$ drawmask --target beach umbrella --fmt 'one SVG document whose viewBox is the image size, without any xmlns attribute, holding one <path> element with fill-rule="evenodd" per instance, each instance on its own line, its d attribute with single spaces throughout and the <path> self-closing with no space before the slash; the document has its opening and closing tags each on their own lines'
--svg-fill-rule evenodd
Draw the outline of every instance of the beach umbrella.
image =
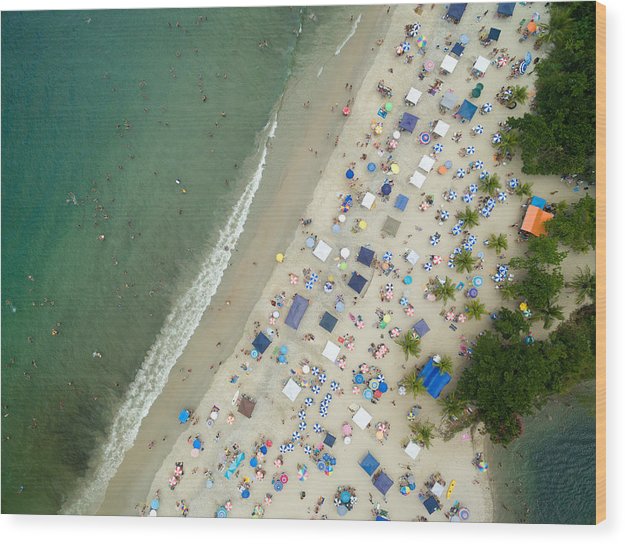
<svg viewBox="0 0 625 544">
<path fill-rule="evenodd" d="M 432 257 L 432 263 L 435 265 L 441 264 L 442 260 L 441 256 L 437 255 L 436 255 Z"/>
<path fill-rule="evenodd" d="M 340 387 L 339 383 L 335 382 L 337 381 L 333 381 L 330 383 L 330 387 L 332 391 L 337 391 Z"/>
<path fill-rule="evenodd" d="M 392 103 L 391 102 L 387 102 L 384 107 L 387 112 L 391 112 L 393 107 Z"/>
<path fill-rule="evenodd" d="M 492 138 L 492 143 L 495 144 L 499 144 L 501 141 L 501 134 L 499 133 L 495 133 Z"/>
<path fill-rule="evenodd" d="M 430 136 L 429 132 L 424 131 L 420 133 L 419 138 L 419 142 L 424 145 L 428 144 L 429 143 L 431 139 L 431 134 Z"/>
<path fill-rule="evenodd" d="M 313 272 L 310 277 L 311 281 L 316 282 L 319 280 L 319 275 Z"/>
<path fill-rule="evenodd" d="M 419 48 L 425 48 L 427 44 L 427 40 L 425 36 L 423 35 L 422 35 L 417 39 L 416 44 Z"/>
<path fill-rule="evenodd" d="M 373 162 L 369 162 L 367 166 L 368 171 L 370 172 L 374 172 L 376 170 L 376 166 Z"/>
<path fill-rule="evenodd" d="M 455 266 L 453 259 L 451 259 L 447 261 L 448 268 L 453 269 Z"/>
<path fill-rule="evenodd" d="M 411 46 L 409 42 L 405 41 L 400 44 L 403 52 L 406 52 L 410 50 Z"/>
<path fill-rule="evenodd" d="M 475 154 L 476 150 L 474 146 L 468 146 L 466 149 L 467 154 L 471 155 Z"/>
<path fill-rule="evenodd" d="M 281 253 L 277 253 L 275 257 L 275 258 L 278 263 L 282 263 L 283 262 L 285 257 L 284 254 Z"/>
<path fill-rule="evenodd" d="M 458 517 L 463 521 L 467 521 L 469 518 L 469 514 L 470 516 L 469 510 L 465 507 L 458 509 Z"/>
<path fill-rule="evenodd" d="M 476 160 L 474 163 L 475 170 L 476 169 L 482 169 L 484 166 L 484 162 L 480 160 Z"/>
<path fill-rule="evenodd" d="M 341 228 L 339 224 L 333 224 L 331 229 L 334 234 L 338 234 L 341 230 Z"/>
<path fill-rule="evenodd" d="M 185 409 L 183 409 L 180 413 L 178 417 L 180 423 L 186 423 L 188 420 L 190 416 L 190 414 L 189 410 Z"/>
<path fill-rule="evenodd" d="M 427 271 L 431 271 L 432 269 L 432 263 L 430 262 L 426 262 L 425 264 L 424 262 L 423 268 Z"/>
<path fill-rule="evenodd" d="M 192 447 L 200 450 L 202 445 L 200 440 L 196 438 L 193 442 Z"/>
<path fill-rule="evenodd" d="M 526 72 L 528 67 L 528 63 L 526 63 L 523 59 L 519 65 L 519 66 L 518 70 L 520 75 L 524 75 Z"/>
<path fill-rule="evenodd" d="M 314 237 L 308 237 L 306 240 L 306 246 L 309 248 L 313 248 L 315 244 L 315 240 Z M 294 276 L 293 274 L 292 276 Z"/>
<path fill-rule="evenodd" d="M 386 262 L 390 262 L 393 256 L 393 253 L 389 251 L 386 251 L 383 256 L 383 260 Z"/>
<path fill-rule="evenodd" d="M 399 140 L 401 136 L 401 135 L 400 131 L 396 130 L 397 131 L 394 131 L 392 135 L 395 140 Z"/>
<path fill-rule="evenodd" d="M 448 194 L 448 199 L 452 201 L 457 199 L 457 194 L 455 191 L 451 190 Z M 461 171 L 463 172 L 462 176 L 458 176 L 460 177 L 462 177 L 466 174 L 464 174 L 464 170 Z"/>
<path fill-rule="evenodd" d="M 502 192 L 499 192 L 497 197 L 498 201 L 503 202 L 507 199 L 507 195 L 505 192 L 501 191 Z"/>
<path fill-rule="evenodd" d="M 344 116 L 349 116 L 351 112 L 350 108 L 348 106 L 344 106 L 346 107 L 343 107 L 342 112 Z"/>
<path fill-rule="evenodd" d="M 367 222 L 364 220 L 360 220 L 358 224 L 358 225 L 361 230 L 365 230 L 367 227 Z"/>
<path fill-rule="evenodd" d="M 532 59 L 532 55 L 530 51 L 527 51 L 525 56 L 524 58 L 525 62 L 529 65 L 531 63 Z"/>
<path fill-rule="evenodd" d="M 305 410 L 301 410 L 298 412 L 298 416 L 300 420 L 302 420 L 306 419 L 306 412 Z"/>
<path fill-rule="evenodd" d="M 419 23 L 415 23 L 411 25 L 408 31 L 408 35 L 411 37 L 416 37 L 421 26 Z"/>
<path fill-rule="evenodd" d="M 222 506 L 217 510 L 216 515 L 216 517 L 221 519 L 226 518 L 227 518 L 228 513 L 226 509 Z"/>
<path fill-rule="evenodd" d="M 318 367 L 314 366 L 311 369 L 311 374 L 314 376 L 318 376 L 320 372 L 320 369 Z"/>
<path fill-rule="evenodd" d="M 325 383 L 327 379 L 327 374 L 326 376 L 325 372 L 321 372 L 318 378 L 321 384 Z"/>
<path fill-rule="evenodd" d="M 150 505 L 151 509 L 156 510 L 158 510 L 160 506 L 160 502 L 159 499 L 156 498 L 152 500 Z"/>
<path fill-rule="evenodd" d="M 406 275 L 403 280 L 403 281 L 405 285 L 409 285 L 411 284 L 413 280 L 411 276 L 410 275 Z"/>
<path fill-rule="evenodd" d="M 353 179 L 354 177 L 354 171 L 352 169 L 348 169 L 345 174 L 347 179 Z"/>
<path fill-rule="evenodd" d="M 461 233 L 462 229 L 461 225 L 457 224 L 452 229 L 452 234 L 455 236 L 459 235 Z"/>
<path fill-rule="evenodd" d="M 458 178 L 462 178 L 465 177 L 466 173 L 466 172 L 463 168 L 459 168 L 456 173 L 456 175 Z"/>
<path fill-rule="evenodd" d="M 483 126 L 478 124 L 474 128 L 473 126 L 472 132 L 473 130 L 474 134 L 481 134 L 485 131 L 484 130 Z"/>
<path fill-rule="evenodd" d="M 289 442 L 286 446 L 286 451 L 289 452 L 293 452 L 295 448 L 294 444 L 291 442 Z"/>
<path fill-rule="evenodd" d="M 433 149 L 435 153 L 438 153 L 442 152 L 444 147 L 443 144 L 437 143 L 435 145 L 434 143 Z"/>
<path fill-rule="evenodd" d="M 297 431 L 296 431 L 292 433 L 292 439 L 295 441 L 300 439 L 301 437 L 300 433 Z"/>
<path fill-rule="evenodd" d="M 440 216 L 441 220 L 445 221 L 448 220 L 450 215 L 448 211 L 446 210 L 442 210 Z"/>
<path fill-rule="evenodd" d="M 392 186 L 388 183 L 384 183 L 381 188 L 381 190 L 382 194 L 386 196 L 390 194 L 392 191 Z"/>
<path fill-rule="evenodd" d="M 468 294 L 469 298 L 476 298 L 478 294 L 478 290 L 474 287 L 473 287 L 469 289 Z"/>
<path fill-rule="evenodd" d="M 314 402 L 314 401 L 311 397 L 307 397 L 304 402 L 305 406 L 310 407 Z"/>
<path fill-rule="evenodd" d="M 312 453 L 312 448 L 309 444 L 305 445 L 303 449 L 305 454 L 310 455 L 311 451 Z"/>
<path fill-rule="evenodd" d="M 478 189 L 478 185 L 476 184 L 471 184 L 469 187 L 469 192 L 473 194 L 477 193 Z"/>
<path fill-rule="evenodd" d="M 435 67 L 435 63 L 431 60 L 427 59 L 429 60 L 424 61 L 423 66 L 424 70 L 427 72 L 431 72 Z"/>
<path fill-rule="evenodd" d="M 508 183 L 509 187 L 513 189 L 517 188 L 519 185 L 519 181 L 517 178 L 513 178 L 508 181 Z"/>
<path fill-rule="evenodd" d="M 307 283 L 306 281 L 305 288 L 308 290 L 312 290 L 315 282 L 309 281 Z"/>
<path fill-rule="evenodd" d="M 399 305 L 406 306 L 408 303 L 408 299 L 406 297 L 402 297 L 399 302 L 401 304 Z"/>
<path fill-rule="evenodd" d="M 483 112 L 487 113 L 491 112 L 493 107 L 492 104 L 493 103 L 488 102 L 484 104 L 483 104 L 481 109 L 482 109 Z"/>
<path fill-rule="evenodd" d="M 478 288 L 482 286 L 483 284 L 483 278 L 480 276 L 475 276 L 472 281 L 473 285 Z"/>
<path fill-rule="evenodd" d="M 311 391 L 315 394 L 319 394 L 321 390 L 320 386 L 318 385 L 314 385 L 311 387 Z"/>
<path fill-rule="evenodd" d="M 479 179 L 482 180 L 486 179 L 490 175 L 488 171 L 483 170 L 479 175 Z"/>
<path fill-rule="evenodd" d="M 461 34 L 459 38 L 460 43 L 463 45 L 467 45 L 469 42 L 470 41 L 468 36 L 465 34 Z"/>
<path fill-rule="evenodd" d="M 473 199 L 473 196 L 469 193 L 467 193 L 463 195 L 463 201 L 466 203 L 471 203 Z"/>
</svg>

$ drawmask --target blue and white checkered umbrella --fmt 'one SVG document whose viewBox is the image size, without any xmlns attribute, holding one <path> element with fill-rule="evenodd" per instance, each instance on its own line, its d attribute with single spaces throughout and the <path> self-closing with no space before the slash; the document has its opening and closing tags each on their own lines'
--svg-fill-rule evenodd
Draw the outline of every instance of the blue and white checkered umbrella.
<svg viewBox="0 0 625 544">
<path fill-rule="evenodd" d="M 484 162 L 480 160 L 476 160 L 474 164 L 474 167 L 479 170 L 480 168 L 481 170 L 484 166 Z"/>
<path fill-rule="evenodd" d="M 478 189 L 478 185 L 476 184 L 471 184 L 469 187 L 469 191 L 472 195 L 473 194 L 477 193 Z"/>
<path fill-rule="evenodd" d="M 386 251 L 383 255 L 383 259 L 385 262 L 389 262 L 391 261 L 393 256 L 392 252 L 388 251 Z"/>
<path fill-rule="evenodd" d="M 508 181 L 508 183 L 509 187 L 513 189 L 517 188 L 519 185 L 519 181 L 517 178 L 513 178 Z"/>
<path fill-rule="evenodd" d="M 305 410 L 301 410 L 298 412 L 298 416 L 300 420 L 302 420 L 306 419 L 306 412 Z"/>
<path fill-rule="evenodd" d="M 315 282 L 309 281 L 307 283 L 306 281 L 305 288 L 308 290 L 312 290 Z"/>
<path fill-rule="evenodd" d="M 466 203 L 471 203 L 473 199 L 473 196 L 469 193 L 467 193 L 463 195 L 463 201 Z"/>
<path fill-rule="evenodd" d="M 399 302 L 400 302 L 400 305 L 405 306 L 409 305 L 408 304 L 408 299 L 406 297 L 402 297 Z"/>
<path fill-rule="evenodd" d="M 448 220 L 450 215 L 448 211 L 446 210 L 442 210 L 440 216 L 440 218 L 444 221 Z"/>
<path fill-rule="evenodd" d="M 299 430 L 303 432 L 304 431 L 305 431 L 307 427 L 307 423 L 304 421 L 300 421 L 299 425 L 298 426 Z"/>
<path fill-rule="evenodd" d="M 424 262 L 423 268 L 427 271 L 431 271 L 433 266 L 431 262 L 426 262 L 425 264 Z"/>
<path fill-rule="evenodd" d="M 493 107 L 492 105 L 493 104 L 488 102 L 484 104 L 483 103 L 482 110 L 483 112 L 487 113 L 491 112 Z"/>
<path fill-rule="evenodd" d="M 468 146 L 466 149 L 466 151 L 468 155 L 472 155 L 475 154 L 476 150 L 477 149 L 473 146 Z"/>
<path fill-rule="evenodd" d="M 450 201 L 451 199 L 452 201 L 457 199 L 457 193 L 454 191 L 449 191 L 448 197 Z"/>
<path fill-rule="evenodd" d="M 434 143 L 433 149 L 435 153 L 439 153 L 443 151 L 444 146 L 440 143 L 436 143 L 435 145 Z"/>
<path fill-rule="evenodd" d="M 411 46 L 409 42 L 405 41 L 400 44 L 401 46 L 403 51 L 406 52 L 410 50 Z"/>
<path fill-rule="evenodd" d="M 319 278 L 318 274 L 314 273 L 312 273 L 311 276 L 311 281 L 316 282 L 320 279 Z"/>
<path fill-rule="evenodd" d="M 499 133 L 495 133 L 492 138 L 492 142 L 493 144 L 497 144 L 501 142 L 501 134 Z"/>
<path fill-rule="evenodd" d="M 337 391 L 340 387 L 340 386 L 336 381 L 332 381 L 330 384 L 330 387 L 332 391 Z"/>
<path fill-rule="evenodd" d="M 502 191 L 500 192 L 499 192 L 497 197 L 498 201 L 503 202 L 507 199 L 507 193 Z"/>
<path fill-rule="evenodd" d="M 289 442 L 286 446 L 286 451 L 289 452 L 293 452 L 295 448 L 294 444 L 291 442 Z"/>
<path fill-rule="evenodd" d="M 292 433 L 292 439 L 295 441 L 299 440 L 301 438 L 301 434 L 297 431 L 296 431 Z"/>
<path fill-rule="evenodd" d="M 305 406 L 309 407 L 313 405 L 314 402 L 313 398 L 309 397 L 307 397 L 304 401 Z"/>
<path fill-rule="evenodd" d="M 314 376 L 318 376 L 320 372 L 320 369 L 318 367 L 314 366 L 313 366 L 311 370 L 311 374 Z"/>
<path fill-rule="evenodd" d="M 459 168 L 456 173 L 456 175 L 458 178 L 462 178 L 466 175 L 466 171 L 462 168 Z"/>
<path fill-rule="evenodd" d="M 484 170 L 479 174 L 479 179 L 482 180 L 486 179 L 490 175 L 488 171 Z"/>
<path fill-rule="evenodd" d="M 318 385 L 314 385 L 311 387 L 311 391 L 315 394 L 319 394 L 321 390 L 320 386 Z"/>
<path fill-rule="evenodd" d="M 279 451 L 281 453 L 286 453 L 287 449 L 286 444 L 282 444 L 281 446 L 280 444 Z"/>
<path fill-rule="evenodd" d="M 319 423 L 315 423 L 313 426 L 313 429 L 315 433 L 319 433 L 323 432 L 323 428 L 322 427 Z"/>
<path fill-rule="evenodd" d="M 475 125 L 477 126 L 473 127 L 473 132 L 476 134 L 482 134 L 484 131 L 484 129 L 482 125 Z"/>
<path fill-rule="evenodd" d="M 318 378 L 321 384 L 325 383 L 327 379 L 327 376 L 324 371 L 324 373 L 321 373 Z"/>
<path fill-rule="evenodd" d="M 306 444 L 303 449 L 305 454 L 310 455 L 312 452 L 312 446 L 308 444 Z"/>
<path fill-rule="evenodd" d="M 461 233 L 462 229 L 462 227 L 458 225 L 455 225 L 452 229 L 452 234 L 455 236 L 459 235 Z"/>
<path fill-rule="evenodd" d="M 447 264 L 450 269 L 453 269 L 455 266 L 454 261 L 449 259 Z"/>
</svg>

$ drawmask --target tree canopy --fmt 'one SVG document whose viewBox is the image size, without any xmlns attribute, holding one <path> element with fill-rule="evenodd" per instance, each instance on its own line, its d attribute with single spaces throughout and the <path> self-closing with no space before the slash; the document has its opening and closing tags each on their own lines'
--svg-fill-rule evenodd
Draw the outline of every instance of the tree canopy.
<svg viewBox="0 0 625 544">
<path fill-rule="evenodd" d="M 553 218 L 545 223 L 545 228 L 549 236 L 554 238 L 564 245 L 578 252 L 587 252 L 590 248 L 594 249 L 596 242 L 596 202 L 594 198 L 587 195 L 573 204 L 560 203 L 557 207 L 557 212 Z"/>
</svg>

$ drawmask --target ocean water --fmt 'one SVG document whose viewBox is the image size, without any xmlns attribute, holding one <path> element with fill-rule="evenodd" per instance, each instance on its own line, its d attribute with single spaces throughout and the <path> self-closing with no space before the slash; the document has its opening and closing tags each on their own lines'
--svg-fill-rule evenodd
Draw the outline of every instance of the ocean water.
<svg viewBox="0 0 625 544">
<path fill-rule="evenodd" d="M 489 453 L 489 461 L 495 501 L 495 521 L 513 523 L 519 522 L 539 524 L 595 524 L 595 447 L 594 382 L 577 387 L 573 393 L 549 402 L 533 416 L 525 420 L 525 432 L 521 437 L 506 448 L 494 445 Z"/>
<path fill-rule="evenodd" d="M 333 27 L 342 8 L 316 8 L 314 21 L 307 10 L 284 8 L 2 13 L 2 511 L 6 513 L 57 513 L 90 466 L 91 454 L 104 443 L 115 456 L 122 450 L 114 446 L 129 439 L 123 416 L 125 410 L 134 418 L 150 405 L 127 390 L 154 395 L 218 285 L 260 180 L 264 141 L 275 127 L 275 109 L 293 68 L 310 61 L 312 43 L 323 42 L 319 54 L 333 54 L 339 38 Z M 302 38 L 311 42 L 298 60 Z"/>
</svg>

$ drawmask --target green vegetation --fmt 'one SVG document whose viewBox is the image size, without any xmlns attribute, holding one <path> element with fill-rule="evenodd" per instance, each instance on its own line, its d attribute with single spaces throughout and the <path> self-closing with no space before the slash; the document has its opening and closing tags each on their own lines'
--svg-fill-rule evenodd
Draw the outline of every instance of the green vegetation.
<svg viewBox="0 0 625 544">
<path fill-rule="evenodd" d="M 492 234 L 488 239 L 488 246 L 490 249 L 494 249 L 498 256 L 500 254 L 504 251 L 508 249 L 508 242 L 507 235 L 502 233 L 498 235 Z"/>
<path fill-rule="evenodd" d="M 484 304 L 477 299 L 469 302 L 466 307 L 466 312 L 469 318 L 470 319 L 481 320 L 482 316 L 488 313 Z"/>
<path fill-rule="evenodd" d="M 538 42 L 548 47 L 547 53 L 536 66 L 537 78 L 533 112 L 516 119 L 508 118 L 508 124 L 514 129 L 518 129 L 524 172 L 528 174 L 580 174 L 589 180 L 594 179 L 595 161 L 595 8 L 592 3 L 580 2 L 550 3 L 550 21 Z"/>
<path fill-rule="evenodd" d="M 434 281 L 431 288 L 437 299 L 438 300 L 442 300 L 445 304 L 450 300 L 455 300 L 456 288 L 456 284 L 448 277 L 446 277 L 443 283 L 437 280 Z"/>
<path fill-rule="evenodd" d="M 574 289 L 577 295 L 576 300 L 576 304 L 582 304 L 589 299 L 594 304 L 596 300 L 596 276 L 594 272 L 593 273 L 587 265 L 584 269 L 578 268 L 578 273 L 571 282 L 567 283 L 567 287 Z"/>
<path fill-rule="evenodd" d="M 503 307 L 497 312 L 497 318 L 494 322 L 494 330 L 506 341 L 518 338 L 519 334 L 527 335 L 530 330 L 530 322 L 525 318 L 520 310 L 513 310 Z"/>
<path fill-rule="evenodd" d="M 447 373 L 451 375 L 453 372 L 453 362 L 450 356 L 446 355 L 442 355 L 439 360 L 434 362 L 433 365 L 434 367 L 438 368 L 440 374 L 444 374 Z"/>
<path fill-rule="evenodd" d="M 432 441 L 435 437 L 434 428 L 434 424 L 428 421 L 423 422 L 416 422 L 411 424 L 410 429 L 412 433 L 415 440 L 423 447 L 429 449 Z"/>
<path fill-rule="evenodd" d="M 474 268 L 478 260 L 476 256 L 475 258 L 470 251 L 463 250 L 455 256 L 454 260 L 454 264 L 457 271 L 461 273 L 463 272 L 470 273 Z"/>
<path fill-rule="evenodd" d="M 527 86 L 522 86 L 516 85 L 511 87 L 511 93 L 508 99 L 509 102 L 516 102 L 521 105 L 525 104 L 529 96 L 528 94 L 528 90 Z"/>
<path fill-rule="evenodd" d="M 486 193 L 490 196 L 493 197 L 501 187 L 500 179 L 497 174 L 491 174 L 480 180 L 479 185 L 481 190 Z"/>
<path fill-rule="evenodd" d="M 467 206 L 465 210 L 457 213 L 457 219 L 464 221 L 464 226 L 469 229 L 475 227 L 479 225 L 480 216 L 478 211 Z"/>
<path fill-rule="evenodd" d="M 404 336 L 396 342 L 401 348 L 405 356 L 406 362 L 410 356 L 417 357 L 419 356 L 421 350 L 420 345 L 420 339 L 418 335 L 413 331 L 409 331 L 404 334 Z"/>
<path fill-rule="evenodd" d="M 419 395 L 426 392 L 426 388 L 424 384 L 423 378 L 418 377 L 418 370 L 415 368 L 404 377 L 401 383 L 406 388 L 407 392 L 410 392 L 415 399 Z"/>
<path fill-rule="evenodd" d="M 549 236 L 575 251 L 585 253 L 591 248 L 594 249 L 596 242 L 596 200 L 587 195 L 573 204 L 561 203 L 557 205 L 557 212 L 554 218 L 545 223 L 545 228 Z"/>
<path fill-rule="evenodd" d="M 439 404 L 441 404 L 442 413 L 444 417 L 448 419 L 459 418 L 463 415 L 464 410 L 467 404 L 459 398 L 456 392 L 457 391 L 453 391 L 444 397 L 439 398 Z"/>
<path fill-rule="evenodd" d="M 515 191 L 515 194 L 521 198 L 521 199 L 528 198 L 533 195 L 533 184 L 531 183 L 523 183 L 517 187 Z"/>
</svg>

